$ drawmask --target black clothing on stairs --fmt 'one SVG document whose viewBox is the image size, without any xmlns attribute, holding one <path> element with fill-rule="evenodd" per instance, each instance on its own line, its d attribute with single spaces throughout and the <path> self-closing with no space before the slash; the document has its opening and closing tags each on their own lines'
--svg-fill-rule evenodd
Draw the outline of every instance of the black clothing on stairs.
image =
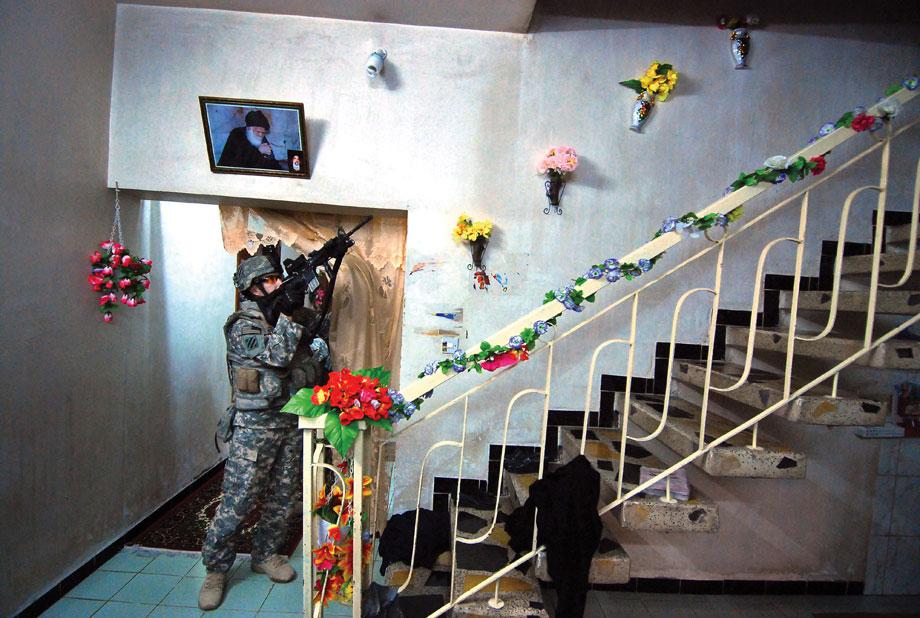
<svg viewBox="0 0 920 618">
<path fill-rule="evenodd" d="M 558 598 L 556 618 L 581 618 L 584 612 L 591 562 L 601 540 L 602 523 L 597 513 L 600 476 L 584 456 L 578 456 L 567 464 L 530 485 L 528 498 L 524 505 L 513 512 L 505 525 L 510 538 L 510 546 L 518 553 L 529 551 L 532 545 L 534 513 L 536 509 L 538 533 L 537 544 L 546 546 L 548 572 L 556 586 Z"/>
<path fill-rule="evenodd" d="M 440 554 L 451 549 L 450 534 L 451 527 L 449 513 L 445 510 L 434 511 L 420 508 L 416 551 L 414 563 L 415 567 L 431 568 Z M 417 511 L 412 510 L 395 515 L 389 519 L 379 541 L 378 552 L 382 560 L 380 572 L 383 576 L 389 564 L 396 562 L 403 562 L 408 565 L 412 558 L 413 536 Z"/>
</svg>

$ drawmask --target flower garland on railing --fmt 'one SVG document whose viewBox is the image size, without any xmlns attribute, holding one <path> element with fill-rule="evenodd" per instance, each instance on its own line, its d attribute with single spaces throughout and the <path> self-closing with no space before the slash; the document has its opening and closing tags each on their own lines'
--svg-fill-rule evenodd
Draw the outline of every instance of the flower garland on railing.
<svg viewBox="0 0 920 618">
<path fill-rule="evenodd" d="M 548 320 L 538 320 L 518 334 L 511 337 L 506 345 L 491 344 L 486 341 L 480 342 L 480 352 L 469 354 L 459 349 L 450 358 L 437 362 L 428 363 L 418 377 L 430 376 L 439 371 L 445 375 L 452 371 L 459 373 L 472 369 L 478 373 L 514 365 L 529 358 L 529 351 L 533 349 L 538 339 L 557 323 L 557 318 L 566 310 L 582 312 L 584 302 L 594 302 L 594 295 L 585 296 L 578 287 L 590 279 L 604 279 L 611 284 L 621 279 L 632 280 L 651 270 L 664 253 L 648 258 L 639 259 L 636 263 L 623 262 L 616 258 L 609 258 L 600 263 L 592 265 L 582 277 L 576 278 L 572 284 L 547 292 L 544 297 L 544 304 L 555 300 L 563 304 L 563 310 Z M 668 232 L 688 233 L 692 238 L 715 226 L 725 227 L 742 216 L 743 211 L 740 206 L 726 214 L 714 213 L 701 217 L 691 212 L 679 217 L 668 217 L 652 237 L 654 239 Z"/>
<path fill-rule="evenodd" d="M 583 311 L 585 302 L 594 302 L 594 295 L 585 296 L 578 287 L 589 279 L 604 279 L 611 283 L 621 279 L 632 280 L 651 270 L 664 253 L 647 258 L 639 259 L 636 263 L 622 262 L 616 258 L 609 258 L 590 267 L 585 275 L 574 280 L 573 284 L 549 291 L 544 295 L 544 304 L 556 300 L 565 308 L 548 320 L 540 320 L 510 338 L 507 345 L 491 344 L 486 341 L 480 342 L 480 352 L 471 354 L 458 350 L 448 359 L 428 363 L 417 377 L 422 378 L 433 375 L 439 371 L 444 374 L 451 372 L 460 373 L 470 369 L 479 373 L 513 365 L 527 359 L 537 340 L 553 326 L 564 310 Z M 726 194 L 745 186 L 752 186 L 766 181 L 777 184 L 788 178 L 792 183 L 811 175 L 819 175 L 825 170 L 827 163 L 825 153 L 806 160 L 801 156 L 791 161 L 782 156 L 770 157 L 762 168 L 748 174 L 743 174 L 727 188 Z M 741 205 L 727 213 L 713 213 L 700 217 L 691 212 L 679 217 L 667 217 L 652 239 L 670 232 L 686 233 L 693 238 L 713 227 L 725 228 L 744 214 Z M 859 108 L 845 114 L 830 128 L 822 127 L 820 138 L 842 125 L 858 131 L 867 130 L 876 124 L 876 117 L 867 115 L 864 109 Z M 903 88 L 914 91 L 920 82 L 916 76 L 886 90 L 885 96 L 889 97 Z M 900 107 L 894 100 L 881 107 L 881 121 L 887 121 L 897 113 Z M 423 402 L 420 398 L 413 402 L 417 407 Z"/>
<path fill-rule="evenodd" d="M 324 484 L 313 506 L 313 514 L 331 524 L 327 532 L 329 539 L 313 551 L 313 563 L 316 569 L 316 574 L 314 602 L 326 605 L 331 601 L 349 602 L 353 594 L 353 519 L 354 478 L 349 476 L 349 466 L 347 461 L 343 461 L 338 467 L 341 471 L 346 483 L 346 491 L 337 483 L 333 483 L 330 490 Z M 369 562 L 372 544 L 370 532 L 362 536 L 362 563 Z M 365 475 L 362 480 L 362 495 L 366 497 L 372 494 L 370 487 L 373 478 Z"/>
<path fill-rule="evenodd" d="M 827 163 L 826 158 L 829 152 L 807 159 L 800 156 L 792 159 L 779 155 L 768 158 L 760 169 L 747 173 L 743 173 L 727 187 L 725 193 L 731 193 L 745 186 L 754 186 L 762 182 L 777 184 L 787 180 L 794 183 L 811 175 L 819 175 L 825 170 Z M 918 87 L 920 79 L 914 76 L 904 80 L 899 84 L 889 87 L 879 102 L 879 116 L 868 114 L 865 107 L 860 106 L 843 114 L 837 121 L 824 123 L 816 134 L 808 142 L 812 143 L 828 135 L 839 128 L 849 128 L 857 132 L 869 131 L 874 132 L 880 129 L 900 111 L 900 102 L 888 98 L 904 88 L 913 91 Z"/>
</svg>

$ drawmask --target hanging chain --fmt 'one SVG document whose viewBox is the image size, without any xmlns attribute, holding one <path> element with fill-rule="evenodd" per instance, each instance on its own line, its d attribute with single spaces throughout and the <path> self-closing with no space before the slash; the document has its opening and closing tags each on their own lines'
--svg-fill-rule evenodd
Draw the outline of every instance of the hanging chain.
<svg viewBox="0 0 920 618">
<path fill-rule="evenodd" d="M 117 181 L 115 184 L 115 211 L 112 229 L 110 233 L 110 240 L 114 241 L 115 239 L 116 229 L 117 231 L 119 244 L 124 244 L 123 240 L 121 220 L 119 196 L 119 187 Z"/>
</svg>

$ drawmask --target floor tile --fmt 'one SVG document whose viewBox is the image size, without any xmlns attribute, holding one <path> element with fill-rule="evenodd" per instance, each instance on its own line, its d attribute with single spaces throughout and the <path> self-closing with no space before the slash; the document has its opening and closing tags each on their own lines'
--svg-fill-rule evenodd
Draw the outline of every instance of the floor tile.
<svg viewBox="0 0 920 618">
<path fill-rule="evenodd" d="M 98 571 L 92 573 L 66 594 L 66 597 L 88 599 L 94 599 L 106 601 L 110 599 L 134 577 L 134 573 L 124 572 Z"/>
<path fill-rule="evenodd" d="M 897 477 L 894 491 L 890 533 L 893 536 L 920 536 L 920 519 L 917 515 L 920 510 L 920 476 L 908 477 Z"/>
<path fill-rule="evenodd" d="M 289 612 L 267 611 L 261 611 L 256 615 L 260 618 L 291 618 L 295 616 L 299 616 L 301 614 L 297 612 Z"/>
<path fill-rule="evenodd" d="M 898 468 L 897 473 L 901 475 L 920 476 L 920 440 L 914 439 L 900 440 L 900 446 L 898 456 Z"/>
<path fill-rule="evenodd" d="M 219 609 L 203 613 L 207 618 L 216 617 L 239 618 L 257 618 L 257 613 L 249 610 L 238 610 L 221 607 Z"/>
<path fill-rule="evenodd" d="M 109 571 L 117 571 L 138 573 L 156 557 L 155 553 L 148 550 L 140 550 L 125 548 L 100 567 L 100 570 Z"/>
<path fill-rule="evenodd" d="M 331 618 L 349 617 L 352 616 L 352 610 L 351 606 L 336 602 L 332 602 L 324 609 L 324 616 Z"/>
<path fill-rule="evenodd" d="M 184 576 L 200 561 L 200 557 L 195 555 L 167 554 L 160 554 L 140 572 L 159 574 Z"/>
<path fill-rule="evenodd" d="M 112 600 L 129 602 L 157 604 L 164 599 L 181 578 L 177 576 L 139 573 L 114 596 Z"/>
<path fill-rule="evenodd" d="M 196 607 L 171 607 L 163 605 L 159 605 L 150 615 L 150 618 L 199 618 L 205 613 Z"/>
<path fill-rule="evenodd" d="M 99 609 L 103 605 L 103 601 L 71 598 L 63 598 L 58 601 L 41 615 L 41 618 L 86 618 L 90 616 Z"/>
<path fill-rule="evenodd" d="M 198 595 L 204 578 L 190 577 L 183 577 L 159 604 L 169 606 L 197 607 L 198 603 Z"/>
<path fill-rule="evenodd" d="M 895 595 L 920 595 L 920 554 L 920 537 L 890 537 L 890 544 L 887 559 L 885 585 L 885 593 Z"/>
<path fill-rule="evenodd" d="M 296 581 L 286 584 L 276 584 L 273 586 L 260 610 L 280 611 L 285 612 L 303 612 L 303 587 L 302 583 Z"/>
<path fill-rule="evenodd" d="M 206 577 L 207 571 L 201 559 L 199 559 L 196 563 L 186 574 L 187 577 Z"/>
<path fill-rule="evenodd" d="M 263 575 L 261 580 L 232 580 L 227 590 L 221 607 L 228 609 L 256 611 L 261 608 L 273 584 Z"/>
<path fill-rule="evenodd" d="M 130 603 L 114 601 L 109 601 L 98 611 L 93 616 L 93 618 L 144 618 L 150 614 L 156 607 L 151 604 Z"/>
<path fill-rule="evenodd" d="M 892 516 L 892 511 L 894 506 L 895 494 L 896 477 L 890 476 L 879 476 L 876 480 L 874 503 L 872 509 L 872 523 L 870 535 L 888 535 L 891 528 Z"/>
</svg>

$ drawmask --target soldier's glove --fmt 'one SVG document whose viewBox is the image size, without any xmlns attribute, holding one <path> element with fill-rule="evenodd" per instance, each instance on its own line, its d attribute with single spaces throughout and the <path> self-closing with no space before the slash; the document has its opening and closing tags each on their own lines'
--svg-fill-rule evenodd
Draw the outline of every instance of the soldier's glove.
<svg viewBox="0 0 920 618">
<path fill-rule="evenodd" d="M 298 290 L 291 286 L 287 286 L 283 291 L 277 301 L 282 313 L 291 315 L 298 309 L 304 307 L 305 293 L 304 289 Z"/>
<path fill-rule="evenodd" d="M 291 321 L 305 327 L 311 326 L 316 321 L 316 313 L 311 309 L 302 306 L 291 311 Z"/>
<path fill-rule="evenodd" d="M 329 348 L 325 341 L 319 337 L 315 337 L 310 345 L 311 350 L 315 359 L 321 362 L 329 356 Z"/>
</svg>

